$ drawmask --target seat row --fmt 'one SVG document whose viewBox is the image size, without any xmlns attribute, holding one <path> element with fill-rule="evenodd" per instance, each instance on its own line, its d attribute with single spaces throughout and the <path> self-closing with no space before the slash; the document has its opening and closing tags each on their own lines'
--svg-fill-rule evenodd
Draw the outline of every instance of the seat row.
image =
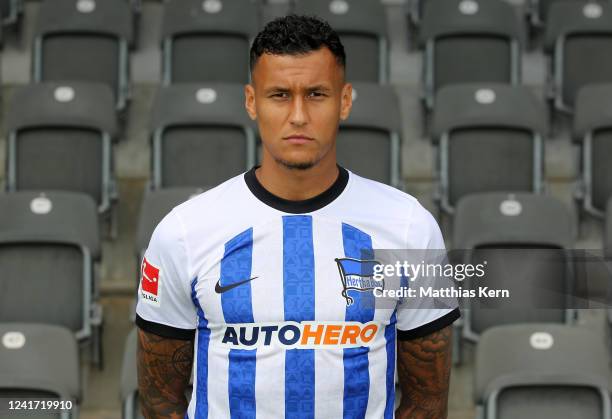
<svg viewBox="0 0 612 419">
<path fill-rule="evenodd" d="M 433 110 L 437 91 L 446 85 L 474 82 L 520 83 L 523 36 L 519 20 L 511 6 L 501 0 L 429 0 L 425 3 L 419 41 L 424 53 L 423 82 L 423 100 L 427 111 Z M 124 0 L 97 2 L 93 0 L 58 0 L 42 2 L 33 48 L 33 82 L 74 80 L 102 82 L 112 88 L 118 110 L 124 110 L 130 98 L 129 50 L 134 40 L 134 29 L 128 5 Z M 249 46 L 260 27 L 258 3 L 246 0 L 172 0 L 166 2 L 162 32 L 162 78 L 164 84 L 215 82 L 245 83 L 249 81 Z M 573 112 L 579 89 L 587 84 L 612 82 L 612 60 L 608 59 L 612 41 L 612 2 L 562 1 L 553 3 L 548 14 L 545 41 L 550 67 L 547 92 L 556 109 L 562 112 Z M 389 80 L 389 39 L 384 6 L 379 1 L 363 2 L 352 0 L 314 0 L 296 2 L 292 10 L 298 13 L 319 15 L 329 21 L 341 36 L 348 56 L 347 78 L 351 81 L 385 83 Z"/>
<path fill-rule="evenodd" d="M 432 117 L 432 141 L 437 150 L 436 162 L 438 186 L 435 197 L 443 213 L 452 214 L 459 199 L 472 193 L 500 191 L 541 193 L 545 191 L 544 144 L 549 132 L 546 109 L 533 93 L 525 87 L 490 83 L 447 86 L 437 94 L 438 105 Z M 114 145 L 119 136 L 111 91 L 106 86 L 92 83 L 68 82 L 35 84 L 18 89 L 13 96 L 6 116 L 7 160 L 5 190 L 65 190 L 84 193 L 93 198 L 101 214 L 114 215 L 118 197 L 114 169 Z M 174 187 L 204 187 L 217 184 L 248 169 L 257 163 L 259 147 L 257 129 L 244 110 L 242 85 L 212 82 L 204 85 L 188 84 L 160 87 L 150 117 L 151 171 L 149 187 L 155 189 Z M 358 174 L 400 188 L 404 186 L 401 177 L 401 120 L 397 98 L 392 87 L 356 82 L 353 92 L 354 105 L 350 117 L 340 125 L 336 150 L 339 163 Z M 576 196 L 585 212 L 602 218 L 608 198 L 612 195 L 612 174 L 608 163 L 612 150 L 611 131 L 612 84 L 588 86 L 581 90 L 573 125 L 574 140 L 581 151 L 581 174 Z"/>
</svg>

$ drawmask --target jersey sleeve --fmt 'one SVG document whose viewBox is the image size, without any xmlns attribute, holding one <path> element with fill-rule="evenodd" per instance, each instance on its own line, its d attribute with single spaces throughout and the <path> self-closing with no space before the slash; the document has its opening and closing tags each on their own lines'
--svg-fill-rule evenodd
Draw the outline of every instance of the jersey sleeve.
<svg viewBox="0 0 612 419">
<path fill-rule="evenodd" d="M 158 224 L 153 233 L 141 264 L 140 281 L 138 290 L 136 312 L 136 325 L 143 330 L 167 338 L 188 340 L 193 338 L 195 334 L 197 312 L 191 297 L 189 270 L 188 264 L 189 260 L 181 223 L 176 212 L 172 211 Z"/>
<path fill-rule="evenodd" d="M 406 298 L 400 300 L 397 309 L 398 340 L 409 340 L 423 337 L 449 326 L 460 317 L 460 313 L 457 300 L 453 298 L 440 301 L 430 298 Z M 408 233 L 407 247 L 420 255 L 414 257 L 422 261 L 435 264 L 444 263 L 446 259 L 445 244 L 440 229 L 436 221 L 429 211 L 417 204 L 412 213 L 412 218 Z M 426 278 L 421 283 L 409 284 L 409 287 L 413 286 L 422 287 L 431 285 L 435 282 L 435 278 Z M 449 280 L 448 284 L 452 285 Z"/>
</svg>

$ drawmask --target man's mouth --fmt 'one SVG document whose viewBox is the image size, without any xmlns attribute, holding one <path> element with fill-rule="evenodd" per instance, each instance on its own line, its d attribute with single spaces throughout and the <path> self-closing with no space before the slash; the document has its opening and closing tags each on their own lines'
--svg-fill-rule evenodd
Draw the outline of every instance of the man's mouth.
<svg viewBox="0 0 612 419">
<path fill-rule="evenodd" d="M 292 135 L 285 137 L 283 137 L 283 140 L 287 141 L 293 144 L 303 144 L 315 140 L 311 137 L 310 137 L 303 135 L 295 134 L 297 135 Z"/>
</svg>

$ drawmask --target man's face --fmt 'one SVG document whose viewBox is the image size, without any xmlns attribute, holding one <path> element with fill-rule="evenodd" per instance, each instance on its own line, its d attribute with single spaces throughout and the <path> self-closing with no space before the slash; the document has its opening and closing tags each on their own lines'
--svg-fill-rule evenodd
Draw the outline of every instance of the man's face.
<svg viewBox="0 0 612 419">
<path fill-rule="evenodd" d="M 344 71 L 328 48 L 324 47 L 303 55 L 281 55 L 263 54 L 258 60 L 253 70 L 251 83 L 245 87 L 246 107 L 250 117 L 257 120 L 264 149 L 264 160 L 271 158 L 288 168 L 297 169 L 308 169 L 324 159 L 335 159 L 335 143 L 339 121 L 348 118 L 352 102 L 352 86 L 344 81 Z"/>
</svg>

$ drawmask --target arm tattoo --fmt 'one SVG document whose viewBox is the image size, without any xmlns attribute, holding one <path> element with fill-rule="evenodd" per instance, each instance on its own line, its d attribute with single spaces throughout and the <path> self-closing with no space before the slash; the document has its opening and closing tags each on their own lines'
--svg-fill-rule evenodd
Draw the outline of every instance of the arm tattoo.
<svg viewBox="0 0 612 419">
<path fill-rule="evenodd" d="M 145 332 L 138 329 L 138 345 L 137 360 L 139 395 L 142 412 L 146 419 L 169 418 L 183 418 L 186 411 L 188 403 L 185 396 L 185 390 L 189 383 L 193 359 L 193 341 L 169 339 Z"/>
<path fill-rule="evenodd" d="M 443 419 L 447 417 L 449 383 L 451 367 L 451 350 L 452 328 L 449 326 L 427 336 L 409 341 L 398 341 L 398 373 L 401 392 L 401 403 L 396 413 L 397 419 Z"/>
</svg>

